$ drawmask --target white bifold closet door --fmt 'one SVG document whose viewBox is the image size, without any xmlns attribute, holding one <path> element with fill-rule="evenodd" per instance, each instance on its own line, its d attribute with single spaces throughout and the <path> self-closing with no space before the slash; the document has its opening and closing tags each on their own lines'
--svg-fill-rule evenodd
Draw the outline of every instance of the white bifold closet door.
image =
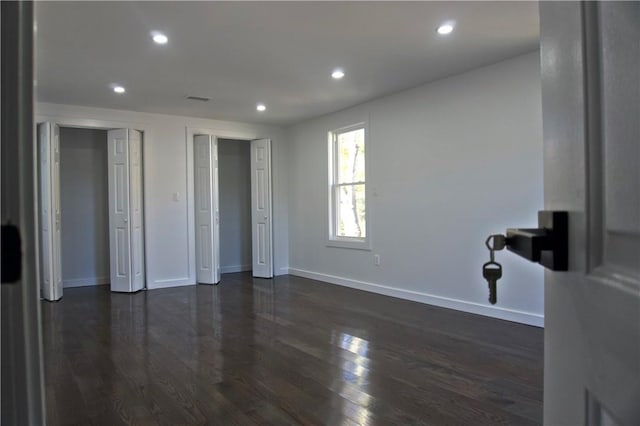
<svg viewBox="0 0 640 426">
<path fill-rule="evenodd" d="M 218 194 L 218 145 L 216 137 L 209 135 L 194 135 L 194 166 L 195 174 L 194 178 L 195 206 L 196 259 L 196 282 L 202 284 L 215 284 L 220 281 L 219 242 L 219 217 Z"/>
<path fill-rule="evenodd" d="M 61 222 L 60 199 L 60 150 L 59 127 L 52 123 L 46 122 L 38 125 L 39 188 L 40 256 L 40 276 L 42 296 L 45 300 L 54 301 L 61 299 L 63 295 L 61 251 Z"/>
<path fill-rule="evenodd" d="M 144 256 L 142 170 L 142 147 L 141 132 L 130 129 L 117 129 L 108 131 L 108 169 L 109 191 L 109 230 L 111 291 L 120 292 L 135 292 L 144 288 L 145 279 Z"/>
<path fill-rule="evenodd" d="M 273 277 L 272 246 L 272 191 L 271 168 L 271 140 L 267 139 L 251 140 L 251 191 L 252 221 L 252 268 L 254 277 L 269 278 Z"/>
</svg>

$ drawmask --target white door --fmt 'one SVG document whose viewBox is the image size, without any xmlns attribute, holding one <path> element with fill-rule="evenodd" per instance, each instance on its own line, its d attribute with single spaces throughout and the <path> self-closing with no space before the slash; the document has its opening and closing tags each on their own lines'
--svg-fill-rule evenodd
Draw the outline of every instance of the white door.
<svg viewBox="0 0 640 426">
<path fill-rule="evenodd" d="M 271 171 L 271 141 L 267 139 L 251 140 L 251 195 L 252 217 L 252 261 L 253 277 L 269 278 L 273 277 L 272 254 L 272 207 L 271 196 L 272 192 Z"/>
<path fill-rule="evenodd" d="M 39 194 L 40 250 L 40 279 L 43 299 L 50 301 L 57 301 L 63 297 L 61 253 L 61 222 L 60 199 L 60 152 L 59 127 L 52 123 L 46 122 L 38 125 L 39 174 Z"/>
<path fill-rule="evenodd" d="M 110 270 L 111 290 L 117 292 L 134 292 L 144 288 L 144 256 L 142 210 L 142 171 L 141 160 L 142 156 L 141 135 L 138 131 L 126 129 L 117 129 L 108 131 L 109 226 L 110 242 Z"/>
<path fill-rule="evenodd" d="M 213 170 L 212 175 L 213 200 L 214 220 L 214 224 L 213 228 L 214 232 L 213 238 L 215 274 L 214 277 L 214 282 L 219 284 L 220 278 L 220 236 L 219 192 L 218 144 L 217 138 L 212 136 L 211 139 L 211 144 L 213 156 L 212 165 Z"/>
<path fill-rule="evenodd" d="M 585 3 L 540 2 L 544 150 L 545 210 L 569 210 L 569 272 L 545 272 L 545 328 L 544 423 L 550 425 L 640 425 L 640 58 L 640 2 Z"/>
<path fill-rule="evenodd" d="M 131 261 L 131 291 L 137 291 L 142 290 L 145 286 L 144 242 L 143 190 L 142 148 L 142 135 L 140 131 L 128 129 L 129 141 L 129 173 L 130 183 L 129 187 L 130 203 Z"/>
<path fill-rule="evenodd" d="M 1 127 L 1 197 L 0 220 L 3 225 L 11 224 L 19 230 L 22 244 L 21 266 L 21 277 L 13 283 L 3 283 L 0 287 L 0 326 L 2 411 L 0 415 L 2 425 L 46 425 L 40 308 L 36 271 L 36 225 L 40 211 L 35 210 L 37 203 L 37 185 L 34 172 L 38 167 L 34 160 L 38 157 L 33 125 L 33 25 L 34 7 L 33 2 L 3 2 L 1 6 L 2 48 L 2 64 L 0 90 L 3 99 L 0 105 L 2 122 Z M 1 247 L 10 255 L 20 255 L 5 247 Z"/>
<path fill-rule="evenodd" d="M 194 140 L 194 163 L 195 174 L 194 178 L 196 246 L 196 282 L 203 284 L 217 284 L 220 280 L 219 257 L 219 223 L 218 192 L 217 139 L 209 135 L 195 135 Z"/>
</svg>

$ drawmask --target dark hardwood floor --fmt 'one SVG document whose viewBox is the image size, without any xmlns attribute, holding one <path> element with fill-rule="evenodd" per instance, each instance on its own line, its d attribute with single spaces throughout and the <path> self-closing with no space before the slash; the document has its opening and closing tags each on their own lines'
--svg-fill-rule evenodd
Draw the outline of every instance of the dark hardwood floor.
<svg viewBox="0 0 640 426">
<path fill-rule="evenodd" d="M 377 295 L 292 276 L 279 277 L 273 280 L 255 279 L 245 273 L 224 275 L 219 286 L 194 286 L 141 292 L 131 295 L 110 293 L 108 286 L 64 290 L 64 299 L 57 303 L 42 302 L 47 416 L 50 425 L 73 424 L 83 425 L 158 424 L 280 425 L 301 424 L 352 425 L 530 425 L 542 423 L 543 330 L 541 329 Z"/>
</svg>

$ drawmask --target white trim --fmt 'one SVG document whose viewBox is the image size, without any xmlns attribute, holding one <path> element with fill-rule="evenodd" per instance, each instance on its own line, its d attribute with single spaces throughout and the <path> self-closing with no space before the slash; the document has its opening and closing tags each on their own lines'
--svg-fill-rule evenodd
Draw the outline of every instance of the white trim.
<svg viewBox="0 0 640 426">
<path fill-rule="evenodd" d="M 472 302 L 403 289 L 330 275 L 304 270 L 293 268 L 289 268 L 289 273 L 293 275 L 357 289 L 388 296 L 456 310 L 501 319 L 524 324 L 540 327 L 544 326 L 544 315 L 480 304 Z"/>
<path fill-rule="evenodd" d="M 186 125 L 185 130 L 186 168 L 186 191 L 187 197 L 186 201 L 187 215 L 187 248 L 188 276 L 186 280 L 196 281 L 196 263 L 194 254 L 196 249 L 195 225 L 195 212 L 194 157 L 193 147 L 195 135 L 208 135 L 218 139 L 227 139 L 251 141 L 259 138 L 255 132 L 238 130 L 239 131 L 231 131 L 219 129 Z M 218 249 L 218 259 L 219 257 L 219 246 Z"/>
<path fill-rule="evenodd" d="M 110 283 L 110 277 L 89 277 L 85 278 L 65 279 L 63 281 L 63 288 L 68 288 L 90 286 L 104 285 Z"/>
<path fill-rule="evenodd" d="M 147 232 L 147 224 L 150 223 L 149 218 L 150 213 L 147 200 L 147 194 L 149 179 L 149 161 L 148 156 L 145 152 L 153 139 L 153 132 L 150 125 L 139 122 L 105 120 L 89 118 L 74 118 L 72 113 L 70 117 L 65 114 L 39 114 L 34 116 L 34 128 L 37 133 L 37 125 L 47 121 L 60 127 L 82 128 L 102 130 L 107 130 L 121 128 L 132 129 L 137 130 L 142 132 L 142 190 L 143 220 L 144 266 L 145 284 L 144 288 L 148 288 L 149 276 L 148 266 L 149 262 L 149 232 Z M 33 177 L 37 180 L 39 171 L 35 168 Z"/>
<path fill-rule="evenodd" d="M 290 269 L 287 267 L 283 267 L 278 270 L 278 273 L 274 274 L 276 276 L 288 275 L 290 273 Z"/>
<path fill-rule="evenodd" d="M 171 279 L 167 279 L 155 280 L 151 282 L 151 285 L 148 285 L 147 288 L 148 290 L 165 288 L 187 286 L 197 284 L 188 278 L 190 277 L 182 277 L 184 278 Z"/>
<path fill-rule="evenodd" d="M 334 239 L 328 239 L 325 244 L 327 247 L 331 247 L 351 249 L 368 251 L 372 251 L 370 240 L 366 239 L 351 238 L 345 237 L 342 237 Z"/>
<path fill-rule="evenodd" d="M 328 232 L 326 242 L 326 247 L 336 247 L 340 248 L 364 250 L 370 251 L 372 249 L 370 211 L 371 204 L 370 177 L 370 164 L 369 141 L 370 139 L 368 117 L 365 120 L 335 129 L 328 131 L 328 175 L 329 179 L 328 186 L 329 195 L 328 200 Z M 341 237 L 336 235 L 337 205 L 335 188 L 349 185 L 365 185 L 365 238 Z M 339 134 L 350 132 L 358 129 L 363 129 L 364 133 L 365 155 L 365 182 L 354 182 L 338 184 L 337 169 L 337 159 L 336 152 L 337 138 Z"/>
<path fill-rule="evenodd" d="M 218 129 L 211 127 L 185 126 L 185 143 L 187 166 L 187 198 L 186 202 L 187 206 L 187 259 L 189 270 L 189 276 L 184 280 L 196 281 L 196 263 L 194 254 L 196 250 L 196 242 L 194 221 L 195 217 L 195 196 L 193 152 L 193 137 L 196 135 L 208 135 L 213 137 L 217 140 L 224 139 L 229 139 L 246 141 L 250 142 L 254 140 L 261 139 L 259 135 L 253 131 L 241 130 L 233 131 Z M 275 241 L 273 230 L 273 183 L 270 202 L 271 208 L 269 215 L 271 219 L 271 242 Z M 271 251 L 271 267 L 273 271 L 275 263 L 274 250 L 272 246 Z M 273 179 L 273 174 L 275 169 L 272 162 L 270 166 L 271 171 L 269 179 Z M 220 252 L 220 248 L 218 243 L 218 257 Z M 219 273 L 224 273 L 221 267 Z M 150 289 L 159 287 L 147 287 Z M 271 140 L 271 138 L 262 138 Z"/>
<path fill-rule="evenodd" d="M 225 266 L 221 267 L 221 272 L 222 274 L 227 273 L 232 273 L 250 271 L 252 270 L 252 265 L 250 264 L 245 264 L 241 265 L 237 265 Z"/>
</svg>

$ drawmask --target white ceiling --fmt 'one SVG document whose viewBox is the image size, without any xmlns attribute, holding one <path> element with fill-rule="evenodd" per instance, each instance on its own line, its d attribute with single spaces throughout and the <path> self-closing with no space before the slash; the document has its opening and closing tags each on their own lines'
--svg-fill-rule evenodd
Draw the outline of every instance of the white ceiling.
<svg viewBox="0 0 640 426">
<path fill-rule="evenodd" d="M 40 101 L 273 124 L 291 124 L 312 117 L 336 111 L 368 100 L 535 50 L 538 45 L 538 8 L 535 2 L 41 2 L 36 4 L 36 99 Z M 435 29 L 444 20 L 456 20 L 456 31 L 448 37 L 437 36 Z M 170 42 L 163 46 L 153 43 L 149 33 L 154 30 L 164 31 Z M 333 80 L 330 75 L 334 67 L 342 67 L 347 75 L 340 81 Z M 118 96 L 108 87 L 113 83 L 122 84 L 128 92 Z M 186 95 L 211 97 L 207 103 L 187 100 Z M 268 110 L 259 114 L 255 108 L 257 102 L 265 102 Z"/>
</svg>

